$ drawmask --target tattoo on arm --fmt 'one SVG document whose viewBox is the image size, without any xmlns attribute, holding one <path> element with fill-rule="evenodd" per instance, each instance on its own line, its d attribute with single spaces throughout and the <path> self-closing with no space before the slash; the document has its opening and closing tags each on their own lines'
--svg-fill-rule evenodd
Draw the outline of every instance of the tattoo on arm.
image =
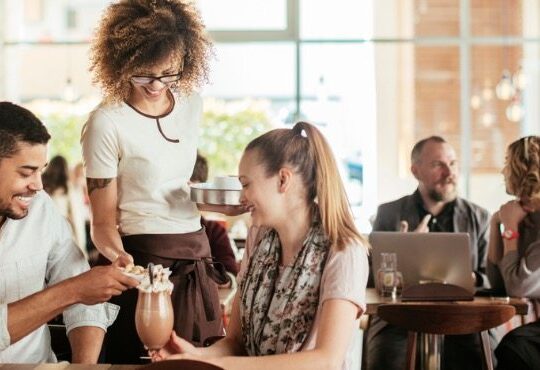
<svg viewBox="0 0 540 370">
<path fill-rule="evenodd" d="M 106 187 L 112 182 L 113 178 L 106 178 L 102 179 L 92 178 L 87 178 L 88 195 L 89 194 L 91 194 L 94 190 L 104 188 Z"/>
</svg>

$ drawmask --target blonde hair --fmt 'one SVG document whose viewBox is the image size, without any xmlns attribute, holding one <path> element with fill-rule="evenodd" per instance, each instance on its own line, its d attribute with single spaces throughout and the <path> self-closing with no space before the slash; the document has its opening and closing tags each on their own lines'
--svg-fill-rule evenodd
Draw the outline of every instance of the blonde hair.
<svg viewBox="0 0 540 370">
<path fill-rule="evenodd" d="M 307 205 L 317 203 L 324 231 L 331 244 L 338 250 L 343 250 L 347 245 L 356 242 L 368 247 L 368 243 L 356 228 L 343 183 L 339 174 L 336 162 L 329 145 L 324 137 L 316 127 L 306 122 L 299 122 L 291 129 L 276 129 L 268 132 L 251 141 L 246 148 L 245 152 L 253 150 L 257 151 L 259 161 L 265 168 L 266 174 L 270 176 L 275 174 L 286 165 L 291 166 L 301 177 L 307 192 Z"/>
<path fill-rule="evenodd" d="M 514 195 L 521 199 L 529 199 L 540 195 L 540 136 L 528 136 L 519 139 L 509 145 L 507 151 L 507 161 L 505 174 L 507 177 L 508 191 Z"/>
<path fill-rule="evenodd" d="M 142 68 L 151 67 L 172 56 L 180 71 L 183 62 L 182 76 L 174 90 L 187 94 L 208 80 L 208 60 L 212 52 L 212 45 L 205 31 L 204 25 L 197 11 L 191 4 L 178 0 L 121 0 L 109 6 L 105 11 L 97 28 L 91 48 L 91 63 L 90 70 L 94 73 L 93 82 L 101 86 L 107 101 L 118 102 L 128 99 L 131 89 L 130 77 Z"/>
</svg>

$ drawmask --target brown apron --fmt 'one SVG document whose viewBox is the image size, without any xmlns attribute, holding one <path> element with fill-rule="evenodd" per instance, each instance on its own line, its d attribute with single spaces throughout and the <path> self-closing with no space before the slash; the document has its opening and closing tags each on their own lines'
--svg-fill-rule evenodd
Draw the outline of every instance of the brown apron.
<svg viewBox="0 0 540 370">
<path fill-rule="evenodd" d="M 133 256 L 135 264 L 146 267 L 149 262 L 169 267 L 172 271 L 170 279 L 174 285 L 172 299 L 175 316 L 174 329 L 178 335 L 197 346 L 201 346 L 206 338 L 223 334 L 220 306 L 216 283 L 222 284 L 228 281 L 223 266 L 211 260 L 209 243 L 204 228 L 196 232 L 183 234 L 155 234 L 133 235 L 122 237 L 124 249 Z M 121 309 L 115 322 L 108 330 L 105 342 L 105 362 L 110 363 L 142 363 L 140 357 L 148 355 L 136 332 L 134 319 L 138 292 L 137 289 L 131 289 L 118 296 L 112 298 L 110 302 L 119 305 Z"/>
</svg>

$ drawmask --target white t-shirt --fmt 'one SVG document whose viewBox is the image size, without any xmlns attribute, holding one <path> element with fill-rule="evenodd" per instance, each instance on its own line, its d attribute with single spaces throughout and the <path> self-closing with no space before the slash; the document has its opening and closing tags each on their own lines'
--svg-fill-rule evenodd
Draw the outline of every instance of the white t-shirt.
<svg viewBox="0 0 540 370">
<path fill-rule="evenodd" d="M 314 349 L 316 344 L 318 329 L 320 325 L 320 314 L 324 301 L 331 299 L 341 299 L 349 301 L 358 307 L 357 320 L 354 327 L 359 327 L 359 318 L 366 308 L 366 288 L 369 270 L 369 266 L 367 254 L 367 248 L 361 245 L 350 245 L 342 251 L 331 250 L 322 273 L 318 307 L 312 328 L 302 348 L 303 351 Z M 243 278 L 257 242 L 264 229 L 251 226 L 246 242 L 246 248 L 237 280 L 239 285 Z M 355 353 L 354 342 L 351 337 L 351 342 L 349 343 L 341 369 L 346 370 L 352 370 L 353 358 Z M 285 267 L 280 270 L 280 278 L 291 271 L 293 267 Z"/>
<path fill-rule="evenodd" d="M 199 95 L 195 94 L 187 97 L 176 98 L 172 112 L 159 116 L 147 116 L 123 102 L 115 106 L 100 104 L 90 115 L 82 131 L 83 157 L 87 178 L 116 178 L 118 187 L 119 232 L 124 235 L 143 234 L 165 234 L 193 232 L 201 229 L 200 216 L 195 204 L 191 202 L 188 183 L 195 164 L 200 119 L 202 114 L 202 103 Z"/>
<path fill-rule="evenodd" d="M 50 335 L 47 325 L 41 326 L 14 344 L 10 344 L 10 336 L 7 328 L 8 312 L 7 305 L 31 295 L 59 282 L 87 271 L 89 266 L 81 251 L 76 245 L 72 237 L 71 229 L 64 217 L 60 215 L 53 202 L 44 191 L 39 191 L 31 202 L 27 216 L 19 220 L 7 219 L 0 229 L 0 363 L 25 363 L 56 362 L 55 356 L 51 349 Z M 67 331 L 82 326 L 95 326 L 106 330 L 113 322 L 118 312 L 119 307 L 107 303 L 90 306 L 78 304 L 69 307 L 63 314 Z"/>
</svg>

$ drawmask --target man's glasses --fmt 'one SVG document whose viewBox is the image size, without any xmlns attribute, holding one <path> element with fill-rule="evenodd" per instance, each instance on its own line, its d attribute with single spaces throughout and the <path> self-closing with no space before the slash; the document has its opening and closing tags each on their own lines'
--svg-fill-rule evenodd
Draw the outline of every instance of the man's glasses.
<svg viewBox="0 0 540 370">
<path fill-rule="evenodd" d="M 181 72 L 177 74 L 158 76 L 133 76 L 131 77 L 131 81 L 136 84 L 144 85 L 153 83 L 155 79 L 156 80 L 159 81 L 164 84 L 170 84 L 180 80 L 182 74 Z"/>
</svg>

